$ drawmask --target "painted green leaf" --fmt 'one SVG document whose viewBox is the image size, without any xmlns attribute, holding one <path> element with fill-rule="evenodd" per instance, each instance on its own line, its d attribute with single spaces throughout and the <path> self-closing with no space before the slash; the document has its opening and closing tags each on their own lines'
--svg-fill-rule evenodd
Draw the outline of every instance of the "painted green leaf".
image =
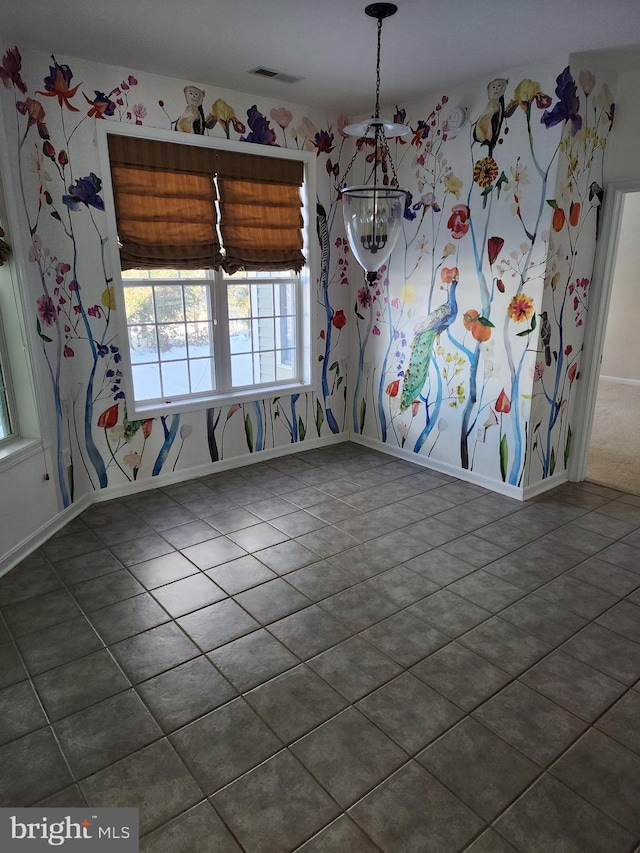
<svg viewBox="0 0 640 853">
<path fill-rule="evenodd" d="M 517 337 L 523 337 L 527 336 L 532 333 L 532 328 L 529 328 L 523 331 L 524 332 L 517 333 Z"/>
<path fill-rule="evenodd" d="M 343 381 L 344 377 L 342 376 L 340 376 L 337 381 L 336 388 L 338 388 Z"/>
<path fill-rule="evenodd" d="M 547 204 L 552 208 L 555 210 L 558 209 L 558 205 L 555 199 L 547 199 Z"/>
<path fill-rule="evenodd" d="M 551 452 L 549 469 L 550 475 L 553 475 L 555 470 L 556 462 L 555 452 L 555 448 L 552 448 Z"/>
<path fill-rule="evenodd" d="M 503 482 L 506 482 L 508 463 L 508 457 L 509 455 L 507 438 L 506 435 L 502 435 L 500 442 L 500 465 L 501 475 Z"/>
<path fill-rule="evenodd" d="M 570 457 L 572 442 L 572 431 L 569 425 L 568 431 L 564 454 L 564 466 L 566 470 L 568 462 Z"/>
<path fill-rule="evenodd" d="M 41 324 L 39 319 L 37 319 L 37 332 L 43 341 L 48 342 L 52 342 L 52 339 L 47 336 L 43 334 Z"/>
<path fill-rule="evenodd" d="M 338 369 L 338 363 L 339 362 L 335 361 L 328 367 L 329 371 L 339 370 Z"/>
<path fill-rule="evenodd" d="M 493 323 L 487 318 L 481 316 L 477 318 L 477 322 L 481 324 L 483 326 L 493 328 L 495 327 Z"/>
<path fill-rule="evenodd" d="M 318 399 L 317 401 L 316 408 L 316 416 L 315 421 L 317 431 L 319 438 L 321 434 L 321 430 L 324 420 L 324 411 Z"/>
<path fill-rule="evenodd" d="M 360 414 L 359 425 L 360 433 L 364 432 L 363 431 L 366 415 L 366 400 L 363 396 L 360 407 Z"/>
<path fill-rule="evenodd" d="M 245 416 L 245 434 L 248 448 L 249 452 L 253 452 L 253 426 L 248 412 Z"/>
<path fill-rule="evenodd" d="M 532 317 L 531 324 L 531 329 L 532 331 L 536 329 L 537 323 L 537 321 L 535 313 L 534 313 Z"/>
<path fill-rule="evenodd" d="M 305 439 L 306 433 L 306 428 L 303 421 L 301 417 L 299 415 L 298 420 L 298 431 L 301 442 Z"/>
</svg>

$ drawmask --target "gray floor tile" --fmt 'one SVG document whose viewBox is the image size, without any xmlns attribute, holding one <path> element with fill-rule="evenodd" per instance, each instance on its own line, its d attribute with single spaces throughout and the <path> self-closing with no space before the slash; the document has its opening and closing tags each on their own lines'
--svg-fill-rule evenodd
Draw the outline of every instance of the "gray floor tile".
<svg viewBox="0 0 640 853">
<path fill-rule="evenodd" d="M 0 608 L 61 588 L 62 584 L 59 575 L 53 568 L 40 551 L 36 551 L 3 576 L 0 580 Z"/>
<path fill-rule="evenodd" d="M 543 851 L 565 851 L 572 853 L 630 853 L 634 839 L 632 835 L 561 783 L 546 774 L 496 822 L 495 828 L 522 853 L 539 853 Z"/>
<path fill-rule="evenodd" d="M 206 657 L 201 656 L 182 664 L 138 685 L 138 692 L 161 728 L 167 733 L 187 724 L 231 700 L 237 695 L 235 690 L 220 674 Z"/>
<path fill-rule="evenodd" d="M 0 646 L 0 688 L 6 687 L 12 684 L 17 683 L 27 678 L 27 674 L 22 664 L 17 651 L 13 643 L 6 643 Z"/>
<path fill-rule="evenodd" d="M 587 722 L 592 722 L 606 710 L 625 690 L 625 685 L 560 651 L 556 651 L 521 676 L 520 680 Z"/>
<path fill-rule="evenodd" d="M 31 685 L 27 680 L 0 690 L 0 745 L 21 737 L 47 724 L 47 720 L 36 695 Z"/>
<path fill-rule="evenodd" d="M 407 754 L 355 709 L 350 707 L 294 744 L 290 750 L 339 804 L 344 809 L 351 805 L 409 759 Z"/>
<path fill-rule="evenodd" d="M 628 601 L 623 601 L 600 616 L 596 621 L 599 624 L 639 644 L 640 644 L 640 607 Z"/>
<path fill-rule="evenodd" d="M 248 692 L 245 697 L 249 704 L 281 739 L 284 743 L 291 743 L 345 708 L 347 704 L 344 698 L 305 665 L 301 665 Z"/>
<path fill-rule="evenodd" d="M 175 817 L 201 800 L 202 792 L 168 742 L 163 739 L 126 757 L 82 781 L 80 787 L 89 806 L 118 808 L 125 807 L 138 807 L 140 834 L 145 835 Z"/>
<path fill-rule="evenodd" d="M 342 623 L 316 605 L 313 605 L 269 625 L 269 631 L 273 634 L 298 657 L 305 660 L 337 644 L 351 636 L 353 632 Z"/>
<path fill-rule="evenodd" d="M 311 604 L 312 601 L 284 580 L 278 578 L 235 595 L 235 601 L 260 623 L 264 625 L 280 619 Z"/>
<path fill-rule="evenodd" d="M 409 667 L 449 642 L 449 638 L 428 624 L 406 612 L 402 611 L 376 624 L 361 633 L 363 637 L 404 667 Z"/>
<path fill-rule="evenodd" d="M 449 644 L 413 667 L 411 672 L 463 709 L 469 711 L 476 707 L 482 702 L 507 684 L 512 679 L 509 674 L 480 657 L 470 650 L 454 642 Z"/>
<path fill-rule="evenodd" d="M 95 611 L 91 615 L 91 622 L 105 643 L 109 645 L 169 621 L 170 617 L 167 613 L 155 600 L 150 594 L 145 593 L 110 605 Z"/>
<path fill-rule="evenodd" d="M 513 675 L 518 675 L 542 657 L 552 650 L 552 646 L 544 641 L 497 617 L 493 618 L 459 638 L 460 643 Z"/>
<path fill-rule="evenodd" d="M 246 509 L 238 507 L 234 507 L 223 512 L 207 516 L 207 523 L 211 525 L 216 530 L 225 535 L 260 523 L 262 521 L 258 516 Z"/>
<path fill-rule="evenodd" d="M 358 702 L 357 707 L 407 752 L 413 754 L 423 748 L 459 720 L 463 716 L 462 711 L 411 674 L 405 672 Z"/>
<path fill-rule="evenodd" d="M 214 527 L 201 519 L 163 529 L 162 535 L 174 548 L 181 549 L 218 537 L 220 534 Z"/>
<path fill-rule="evenodd" d="M 50 728 L 47 727 L 31 733 L 0 747 L 0 807 L 27 807 L 66 787 L 73 781 L 67 765 Z"/>
<path fill-rule="evenodd" d="M 245 505 L 245 509 L 257 516 L 264 521 L 283 518 L 287 515 L 295 512 L 298 508 L 286 499 L 281 497 L 269 497 L 269 498 Z"/>
<path fill-rule="evenodd" d="M 299 853 L 335 853 L 339 851 L 343 853 L 379 853 L 379 849 L 346 815 L 342 815 L 335 821 L 324 829 L 299 849 Z"/>
<path fill-rule="evenodd" d="M 86 613 L 132 597 L 145 592 L 144 588 L 127 570 L 118 570 L 97 578 L 72 586 L 69 590 L 79 605 Z"/>
<path fill-rule="evenodd" d="M 388 597 L 378 594 L 375 590 L 358 585 L 328 598 L 322 601 L 320 606 L 344 624 L 353 631 L 360 631 L 396 612 L 398 608 Z"/>
<path fill-rule="evenodd" d="M 425 848 L 425 839 L 429 839 L 430 847 L 439 853 L 457 853 L 482 828 L 482 821 L 457 798 L 415 762 L 410 762 L 390 777 L 351 809 L 348 815 L 387 853 L 417 853 Z"/>
<path fill-rule="evenodd" d="M 399 607 L 405 607 L 417 601 L 438 590 L 438 585 L 408 568 L 404 564 L 388 570 L 364 582 L 364 587 L 368 590 L 373 590 L 389 599 Z"/>
<path fill-rule="evenodd" d="M 626 595 L 640 586 L 640 576 L 632 572 L 619 568 L 596 557 L 592 557 L 571 570 L 569 575 L 618 596 Z"/>
<path fill-rule="evenodd" d="M 465 849 L 465 853 L 518 853 L 515 848 L 493 830 L 490 829 L 485 832 L 474 842 L 469 847 Z"/>
<path fill-rule="evenodd" d="M 560 607 L 534 593 L 508 607 L 500 613 L 500 618 L 555 646 L 570 637 L 587 624 L 587 620 L 577 614 Z"/>
<path fill-rule="evenodd" d="M 524 593 L 522 589 L 480 569 L 450 585 L 448 591 L 467 599 L 489 611 L 496 613 L 515 601 L 523 597 Z"/>
<path fill-rule="evenodd" d="M 640 755 L 640 692 L 630 690 L 605 714 L 596 722 L 595 727 L 628 748 Z"/>
<path fill-rule="evenodd" d="M 265 567 L 262 562 L 250 554 L 208 570 L 206 574 L 226 592 L 230 595 L 243 591 L 264 582 L 275 578 L 274 573 Z"/>
<path fill-rule="evenodd" d="M 506 551 L 505 549 L 473 534 L 467 534 L 442 545 L 442 551 L 462 559 L 477 568 L 481 568 L 487 564 L 496 560 L 505 555 Z"/>
<path fill-rule="evenodd" d="M 86 802 L 84 797 L 78 786 L 74 784 L 67 787 L 39 801 L 36 805 L 41 808 L 86 808 Z"/>
<path fill-rule="evenodd" d="M 90 553 L 62 560 L 56 564 L 56 570 L 64 582 L 69 585 L 79 583 L 107 575 L 122 568 L 122 564 L 108 550 L 102 549 Z"/>
<path fill-rule="evenodd" d="M 179 730 L 170 736 L 170 741 L 206 794 L 210 795 L 282 749 L 282 743 L 246 703 L 243 699 L 236 699 Z"/>
<path fill-rule="evenodd" d="M 278 575 L 284 575 L 311 564 L 319 561 L 319 556 L 296 540 L 289 540 L 261 550 L 256 553 L 256 557 Z"/>
<path fill-rule="evenodd" d="M 319 518 L 304 510 L 299 510 L 270 520 L 271 525 L 285 534 L 290 537 L 296 537 L 327 526 L 327 522 Z M 290 509 L 296 509 L 294 506 Z"/>
<path fill-rule="evenodd" d="M 289 537 L 284 533 L 266 522 L 262 522 L 252 526 L 227 534 L 227 538 L 234 542 L 248 552 L 254 552 L 261 549 L 267 548 L 282 542 L 287 541 Z"/>
<path fill-rule="evenodd" d="M 640 645 L 602 626 L 595 624 L 590 624 L 569 640 L 561 647 L 563 651 L 619 681 L 629 685 L 636 681 L 640 676 Z"/>
<path fill-rule="evenodd" d="M 200 569 L 204 571 L 247 555 L 245 550 L 225 536 L 221 536 L 215 539 L 207 541 L 182 549 L 183 555 Z"/>
<path fill-rule="evenodd" d="M 427 622 L 451 638 L 457 637 L 490 617 L 491 613 L 467 600 L 446 590 L 440 590 L 408 608 L 407 612 Z"/>
<path fill-rule="evenodd" d="M 19 649 L 31 674 L 35 675 L 63 664 L 103 647 L 102 643 L 84 617 L 78 617 L 60 624 L 23 637 L 17 640 Z"/>
<path fill-rule="evenodd" d="M 195 574 L 197 570 L 193 563 L 178 552 L 173 552 L 129 566 L 131 573 L 148 589 L 152 589 L 182 578 Z M 216 543 L 219 540 L 211 540 Z"/>
<path fill-rule="evenodd" d="M 401 667 L 364 640 L 359 637 L 353 637 L 308 661 L 309 666 L 351 702 L 354 702 L 392 678 L 401 671 Z"/>
<path fill-rule="evenodd" d="M 619 596 L 593 586 L 568 575 L 564 575 L 539 588 L 536 594 L 552 602 L 588 619 L 595 618 L 618 601 Z"/>
<path fill-rule="evenodd" d="M 225 600 L 209 606 L 179 619 L 178 623 L 187 634 L 202 650 L 206 652 L 257 629 L 260 625 L 248 613 L 232 600 Z"/>
<path fill-rule="evenodd" d="M 459 797 L 465 803 L 489 823 L 530 784 L 540 771 L 539 767 L 529 760 L 499 737 L 471 718 L 467 717 L 417 756 L 417 760 Z"/>
<path fill-rule="evenodd" d="M 51 720 L 55 721 L 129 688 L 130 683 L 107 651 L 101 650 L 34 677 L 34 682 L 37 692 Z"/>
<path fill-rule="evenodd" d="M 447 585 L 473 572 L 475 568 L 473 564 L 445 551 L 441 548 L 436 548 L 407 561 L 404 566 L 426 578 L 440 587 Z"/>
<path fill-rule="evenodd" d="M 50 538 L 42 547 L 43 554 L 53 563 L 57 561 L 83 555 L 97 550 L 101 547 L 101 543 L 96 537 L 93 532 L 85 528 L 83 531 L 67 534 L 62 530 L 59 534 Z"/>
<path fill-rule="evenodd" d="M 473 717 L 490 729 L 539 765 L 547 765 L 579 735 L 587 727 L 584 722 L 520 682 L 513 682 L 473 712 Z"/>
<path fill-rule="evenodd" d="M 598 553 L 599 559 L 635 573 L 640 574 L 640 559 L 637 548 L 625 544 L 621 542 L 616 542 Z"/>
<path fill-rule="evenodd" d="M 270 853 L 275 850 L 292 850 L 313 835 L 327 823 L 339 814 L 338 806 L 289 752 L 283 751 L 215 795 L 212 800 L 214 806 L 244 847 L 254 853 Z"/>
<path fill-rule="evenodd" d="M 640 757 L 599 731 L 591 729 L 572 746 L 551 769 L 550 773 L 639 838 L 640 834 L 640 811 L 638 807 L 640 787 Z"/>
<path fill-rule="evenodd" d="M 112 545 L 111 549 L 119 561 L 125 566 L 131 566 L 163 555 L 167 555 L 174 552 L 174 548 L 162 536 L 157 533 L 153 533 L 142 537 L 125 542 Z M 80 578 L 77 580 L 83 580 L 87 578 Z"/>
<path fill-rule="evenodd" d="M 209 658 L 240 693 L 249 690 L 298 664 L 300 660 L 265 630 L 258 630 L 216 649 L 209 653 Z"/>
<path fill-rule="evenodd" d="M 287 582 L 307 596 L 310 600 L 319 601 L 347 588 L 358 582 L 346 576 L 344 567 L 332 564 L 327 559 L 293 572 L 287 575 Z"/>
<path fill-rule="evenodd" d="M 210 853 L 241 853 L 241 849 L 209 803 L 200 803 L 140 840 L 140 853 Z"/>
<path fill-rule="evenodd" d="M 111 647 L 112 653 L 129 678 L 136 684 L 199 655 L 199 650 L 175 624 L 169 623 L 152 629 L 121 641 Z"/>
<path fill-rule="evenodd" d="M 226 598 L 227 594 L 208 577 L 204 574 L 198 573 L 153 590 L 154 597 L 171 616 L 178 617 Z"/>
<path fill-rule="evenodd" d="M 103 768 L 119 759 L 159 738 L 162 733 L 144 705 L 132 689 L 73 714 L 56 723 L 54 727 L 62 748 L 76 779 L 81 779 Z"/>
<path fill-rule="evenodd" d="M 359 540 L 343 532 L 338 535 L 334 528 L 326 527 L 298 536 L 296 540 L 322 558 L 326 558 L 337 554 L 353 547 L 359 544 Z"/>
<path fill-rule="evenodd" d="M 15 638 L 19 637 L 57 624 L 80 615 L 79 608 L 67 590 L 57 590 L 4 608 L 3 613 L 7 626 Z"/>
</svg>

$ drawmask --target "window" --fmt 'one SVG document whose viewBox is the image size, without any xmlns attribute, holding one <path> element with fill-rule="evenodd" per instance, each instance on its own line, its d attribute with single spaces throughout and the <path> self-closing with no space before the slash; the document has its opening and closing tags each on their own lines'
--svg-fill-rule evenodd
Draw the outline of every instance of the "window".
<svg viewBox="0 0 640 853">
<path fill-rule="evenodd" d="M 310 285 L 315 246 L 310 234 L 315 158 L 310 153 L 275 149 L 263 155 L 262 147 L 205 137 L 183 139 L 182 134 L 147 131 L 142 140 L 125 127 L 101 131 L 100 154 L 108 157 L 115 211 L 111 221 L 113 245 L 118 241 L 119 251 L 111 254 L 120 274 L 113 277 L 122 339 L 129 341 L 123 359 L 129 411 L 135 416 L 247 400 L 311 388 L 311 332 Z M 105 199 L 109 199 L 109 182 L 105 179 Z"/>
<path fill-rule="evenodd" d="M 2 325 L 0 316 L 0 444 L 14 436 L 14 423 L 12 415 L 12 398 L 8 372 L 8 358 L 4 340 Z"/>
</svg>

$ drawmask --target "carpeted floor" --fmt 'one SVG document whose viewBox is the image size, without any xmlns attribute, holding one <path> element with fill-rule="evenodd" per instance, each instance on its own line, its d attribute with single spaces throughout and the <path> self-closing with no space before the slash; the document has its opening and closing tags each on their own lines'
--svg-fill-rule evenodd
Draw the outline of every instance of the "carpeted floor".
<svg viewBox="0 0 640 853">
<path fill-rule="evenodd" d="M 587 464 L 587 480 L 626 492 L 640 495 L 640 386 L 618 383 L 606 380 L 600 380 L 599 384 L 592 435 Z"/>
</svg>

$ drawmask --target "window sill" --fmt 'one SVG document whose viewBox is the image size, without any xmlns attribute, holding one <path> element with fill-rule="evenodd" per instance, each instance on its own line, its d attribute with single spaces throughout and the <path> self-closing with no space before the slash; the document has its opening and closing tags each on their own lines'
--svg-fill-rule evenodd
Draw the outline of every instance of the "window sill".
<svg viewBox="0 0 640 853">
<path fill-rule="evenodd" d="M 209 396 L 194 400 L 168 401 L 166 403 L 134 404 L 133 414 L 135 418 L 140 419 L 163 416 L 178 413 L 193 411 L 201 411 L 216 407 L 221 407 L 252 402 L 260 400 L 270 400 L 276 397 L 287 397 L 292 395 L 316 391 L 315 387 L 309 383 L 296 383 L 292 384 L 267 386 L 260 388 Z"/>
<path fill-rule="evenodd" d="M 35 439 L 15 438 L 0 446 L 0 472 L 4 471 L 30 457 L 38 453 L 42 452 L 42 441 Z"/>
</svg>

